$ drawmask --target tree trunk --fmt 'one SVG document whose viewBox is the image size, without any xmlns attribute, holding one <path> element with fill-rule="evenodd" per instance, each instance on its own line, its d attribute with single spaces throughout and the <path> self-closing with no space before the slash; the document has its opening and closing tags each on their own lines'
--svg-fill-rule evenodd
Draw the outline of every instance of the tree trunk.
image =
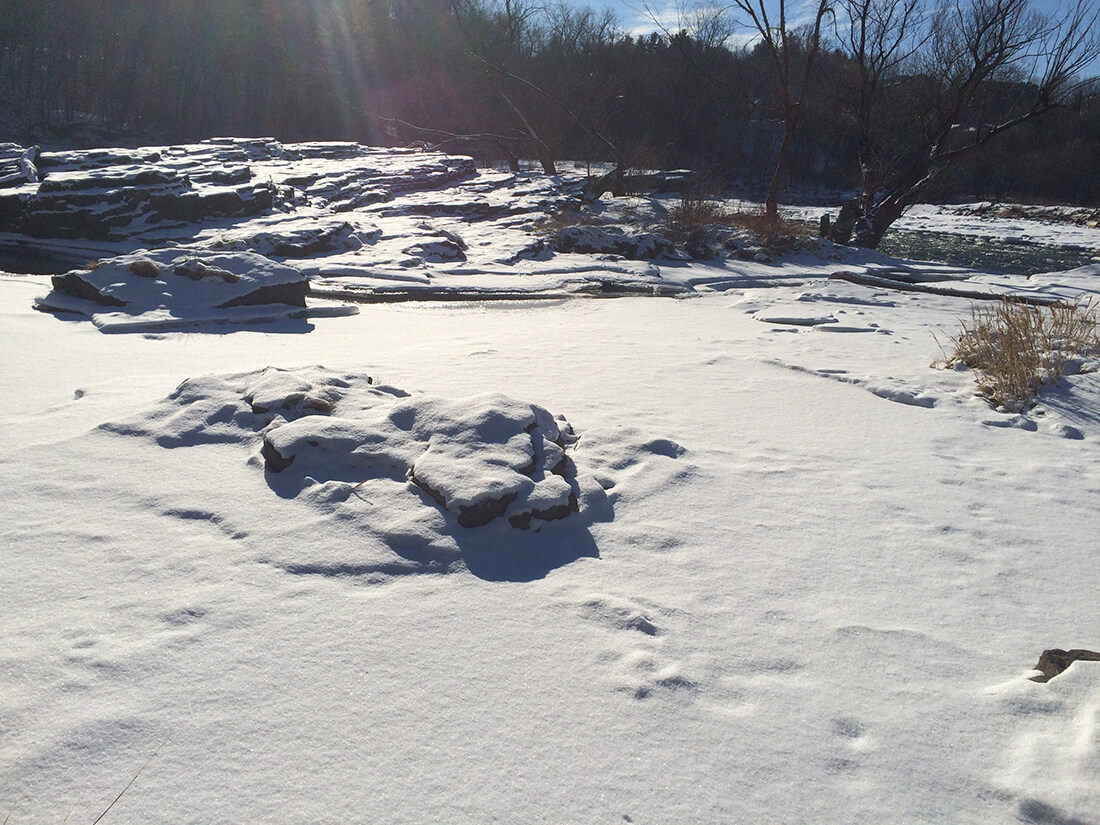
<svg viewBox="0 0 1100 825">
<path fill-rule="evenodd" d="M 864 248 L 877 249 L 885 233 L 894 222 L 901 217 L 908 204 L 903 205 L 900 201 L 892 198 L 888 198 L 874 206 L 869 214 L 863 214 L 857 222 L 855 229 L 855 245 Z"/>
<path fill-rule="evenodd" d="M 769 219 L 776 219 L 778 215 L 778 196 L 786 166 L 787 160 L 792 142 L 794 125 L 790 115 L 785 120 L 784 134 L 775 168 L 765 202 L 766 208 L 766 214 Z"/>
<path fill-rule="evenodd" d="M 869 208 L 861 198 L 854 198 L 843 205 L 837 219 L 834 223 L 829 237 L 835 244 L 851 244 L 863 248 L 876 249 L 890 226 L 901 217 L 909 203 L 904 203 L 902 198 L 895 196 L 889 196 L 877 202 L 872 202 Z"/>
</svg>

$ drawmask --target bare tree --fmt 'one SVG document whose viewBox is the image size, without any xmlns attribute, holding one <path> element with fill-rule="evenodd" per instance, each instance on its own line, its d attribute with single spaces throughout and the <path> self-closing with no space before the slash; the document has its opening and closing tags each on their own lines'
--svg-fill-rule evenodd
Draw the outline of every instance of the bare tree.
<svg viewBox="0 0 1100 825">
<path fill-rule="evenodd" d="M 876 248 L 886 230 L 912 205 L 924 198 L 942 175 L 963 159 L 982 149 L 998 136 L 1069 102 L 1084 87 L 1078 73 L 1100 55 L 1097 0 L 1077 0 L 1051 14 L 1034 11 L 1032 0 L 945 0 L 925 16 L 919 4 L 900 0 L 850 0 L 844 7 L 849 16 L 848 46 L 861 74 L 858 110 L 861 172 L 861 194 L 843 208 L 832 237 L 862 246 Z"/>
<path fill-rule="evenodd" d="M 928 20 L 927 0 L 840 0 L 833 20 L 836 39 L 846 51 L 855 67 L 855 81 L 847 91 L 853 116 L 860 174 L 860 208 L 868 212 L 871 206 L 869 199 L 877 189 L 885 166 L 882 147 L 873 129 L 876 119 L 876 107 L 882 102 L 881 87 L 895 78 L 901 69 L 927 41 L 931 34 L 930 27 L 923 24 Z M 850 239 L 859 211 L 850 205 L 837 223 L 836 234 Z"/>
<path fill-rule="evenodd" d="M 802 36 L 788 27 L 787 5 L 785 0 L 778 0 L 778 20 L 769 15 L 769 6 L 775 6 L 763 0 L 733 0 L 732 7 L 746 16 L 751 27 L 759 35 L 761 43 L 771 58 L 779 86 L 783 123 L 783 134 L 773 175 L 765 201 L 768 217 L 775 217 L 778 212 L 778 195 L 786 169 L 788 159 L 809 85 L 815 60 L 820 50 L 822 29 L 826 16 L 833 12 L 829 0 L 815 0 L 815 11 Z"/>
<path fill-rule="evenodd" d="M 708 46 L 724 46 L 737 30 L 747 28 L 755 34 L 771 60 L 779 86 L 783 128 L 783 133 L 772 178 L 765 201 L 767 214 L 774 218 L 778 213 L 778 195 L 783 181 L 816 57 L 820 51 L 823 24 L 832 11 L 829 0 L 814 0 L 815 9 L 811 22 L 795 28 L 789 25 L 786 0 L 778 0 L 778 4 L 764 0 L 734 0 L 729 7 L 700 3 L 690 7 L 677 0 L 674 8 L 678 28 Z M 640 9 L 673 42 L 677 42 L 662 14 L 647 0 L 639 0 Z M 728 15 L 731 11 L 745 15 L 746 20 L 734 20 Z M 700 71 L 702 75 L 714 80 L 706 71 Z"/>
<path fill-rule="evenodd" d="M 557 174 L 552 149 L 540 136 L 533 122 L 508 92 L 501 81 L 507 81 L 513 86 L 534 93 L 557 108 L 580 128 L 607 148 L 619 166 L 619 152 L 615 145 L 586 119 L 577 114 L 567 103 L 540 85 L 513 70 L 510 60 L 530 44 L 535 19 L 544 10 L 528 0 L 503 0 L 488 4 L 483 0 L 449 0 L 469 49 L 469 55 L 485 69 L 487 80 L 499 98 L 509 107 L 520 122 L 535 148 L 545 173 L 551 175 Z M 499 43 L 478 44 L 469 23 L 475 17 L 492 18 L 495 6 L 496 29 L 503 33 Z M 605 15 L 601 30 L 606 33 L 613 29 L 613 16 Z"/>
<path fill-rule="evenodd" d="M 469 55 L 485 69 L 487 81 L 494 92 L 514 114 L 532 143 L 545 173 L 549 175 L 557 174 L 552 151 L 522 109 L 499 81 L 504 78 L 527 83 L 509 69 L 509 63 L 523 48 L 528 37 L 531 23 L 538 9 L 524 0 L 503 0 L 503 5 L 494 9 L 480 0 L 450 0 L 452 10 L 468 49 Z M 494 25 L 488 26 L 489 36 L 479 38 L 474 30 L 474 21 L 491 21 Z"/>
</svg>

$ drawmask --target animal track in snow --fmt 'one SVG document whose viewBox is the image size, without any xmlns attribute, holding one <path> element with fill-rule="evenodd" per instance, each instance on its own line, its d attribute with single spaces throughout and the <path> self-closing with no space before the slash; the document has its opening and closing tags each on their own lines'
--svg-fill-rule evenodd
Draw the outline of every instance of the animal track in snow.
<svg viewBox="0 0 1100 825">
<path fill-rule="evenodd" d="M 837 716 L 830 721 L 830 727 L 833 733 L 842 738 L 852 740 L 857 740 L 863 737 L 866 731 L 864 725 L 854 718 Z"/>
<path fill-rule="evenodd" d="M 168 625 L 175 628 L 185 627 L 196 623 L 204 619 L 208 612 L 206 609 L 198 607 L 186 607 L 171 611 L 162 616 L 162 620 Z"/>
<path fill-rule="evenodd" d="M 696 691 L 698 686 L 695 682 L 683 674 L 678 664 L 674 662 L 669 663 L 650 651 L 638 649 L 630 652 L 621 658 L 614 668 L 614 675 L 618 689 L 632 694 L 635 699 L 643 700 L 661 692 Z"/>
<path fill-rule="evenodd" d="M 210 524 L 231 539 L 243 539 L 249 535 L 246 531 L 237 530 L 224 518 L 215 513 L 199 509 L 171 508 L 163 511 L 162 515 L 187 521 L 204 522 Z"/>
<path fill-rule="evenodd" d="M 603 489 L 609 492 L 609 498 L 614 503 L 625 489 L 642 492 L 658 490 L 690 478 L 697 468 L 688 458 L 690 451 L 676 441 L 666 438 L 655 438 L 650 434 L 631 426 L 586 431 L 578 443 L 575 451 L 578 456 L 583 456 L 585 466 Z"/>
<path fill-rule="evenodd" d="M 615 689 L 641 700 L 665 693 L 685 691 L 694 693 L 698 687 L 697 682 L 683 672 L 682 666 L 663 652 L 666 619 L 671 617 L 673 612 L 653 604 L 643 604 L 630 599 L 603 594 L 595 594 L 583 600 L 576 608 L 579 615 L 609 632 L 608 647 L 598 659 L 610 666 L 609 678 Z"/>
<path fill-rule="evenodd" d="M 645 635 L 652 636 L 662 635 L 663 631 L 650 617 L 642 606 L 632 601 L 611 596 L 597 595 L 585 601 L 580 607 L 580 613 L 584 618 L 613 629 L 637 631 Z M 651 609 L 648 613 L 654 613 Z"/>
</svg>

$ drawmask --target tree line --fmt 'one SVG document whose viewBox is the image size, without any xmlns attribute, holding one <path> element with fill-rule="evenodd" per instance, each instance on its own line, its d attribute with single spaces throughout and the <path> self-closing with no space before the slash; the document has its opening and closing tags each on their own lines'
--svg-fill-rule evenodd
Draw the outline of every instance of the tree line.
<svg viewBox="0 0 1100 825">
<path fill-rule="evenodd" d="M 1076 59 L 1096 48 L 1095 6 L 1079 2 L 1059 18 L 1027 0 L 840 0 L 820 5 L 816 24 L 799 28 L 765 17 L 770 6 L 741 0 L 722 12 L 699 10 L 648 36 L 629 35 L 609 11 L 527 0 L 4 0 L 0 24 L 0 140 L 44 143 L 114 138 L 134 142 L 181 142 L 219 135 L 270 135 L 285 141 L 345 139 L 388 146 L 421 142 L 476 154 L 488 162 L 537 156 L 549 172 L 562 158 L 611 162 L 622 168 L 693 168 L 719 188 L 735 182 L 762 195 L 770 186 L 860 191 L 870 209 L 869 193 L 884 191 L 906 163 L 924 162 L 907 171 L 922 197 L 1012 198 L 1100 205 L 1100 86 L 1078 82 L 1083 61 L 1066 61 L 1058 83 L 1044 85 L 1045 71 L 1068 51 Z M 968 140 L 980 138 L 982 152 L 961 151 Z M 738 48 L 739 25 L 756 36 Z"/>
</svg>

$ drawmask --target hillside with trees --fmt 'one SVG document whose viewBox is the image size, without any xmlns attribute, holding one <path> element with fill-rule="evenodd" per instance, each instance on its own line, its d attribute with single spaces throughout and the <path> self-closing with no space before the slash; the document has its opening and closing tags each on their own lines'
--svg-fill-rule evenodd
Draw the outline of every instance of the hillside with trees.
<svg viewBox="0 0 1100 825">
<path fill-rule="evenodd" d="M 823 5 L 817 31 L 768 20 L 752 46 L 736 49 L 732 35 L 749 22 L 745 14 L 687 18 L 681 28 L 638 37 L 625 33 L 612 14 L 563 4 L 545 6 L 520 0 L 28 0 L 6 0 L 0 22 L 0 141 L 56 146 L 179 142 L 219 135 L 270 135 L 282 140 L 347 139 L 386 146 L 421 142 L 473 155 L 486 164 L 537 156 L 550 171 L 556 159 L 591 160 L 638 168 L 693 168 L 718 188 L 734 184 L 763 197 L 778 167 L 781 188 L 857 192 L 866 204 L 891 187 L 917 186 L 919 198 L 1021 199 L 1100 205 L 1100 85 L 1081 80 L 1082 56 L 1096 55 L 1096 4 L 1081 3 L 1056 16 L 1039 17 L 1027 0 L 974 0 L 961 4 L 895 0 L 863 0 Z M 998 44 L 975 29 L 985 14 L 990 25 L 1015 24 Z M 981 151 L 962 150 L 966 135 L 981 143 Z M 918 155 L 928 168 L 901 168 Z M 905 27 L 885 15 L 906 13 Z M 952 162 L 927 175 L 950 152 Z"/>
</svg>

